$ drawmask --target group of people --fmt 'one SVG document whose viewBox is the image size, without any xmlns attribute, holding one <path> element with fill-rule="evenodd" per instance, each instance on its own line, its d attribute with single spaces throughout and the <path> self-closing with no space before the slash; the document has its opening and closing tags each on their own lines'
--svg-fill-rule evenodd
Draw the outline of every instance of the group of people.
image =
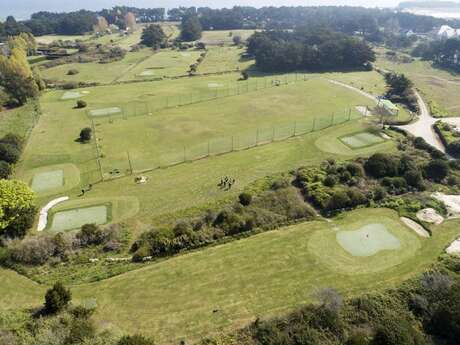
<svg viewBox="0 0 460 345">
<path fill-rule="evenodd" d="M 219 181 L 218 187 L 220 187 L 220 189 L 226 190 L 230 190 L 235 183 L 235 179 L 227 176 L 221 178 L 220 183 Z"/>
<path fill-rule="evenodd" d="M 87 188 L 85 189 L 84 187 L 81 191 L 81 192 L 80 196 L 84 196 L 86 192 L 88 192 L 92 190 L 92 184 L 89 184 Z"/>
</svg>

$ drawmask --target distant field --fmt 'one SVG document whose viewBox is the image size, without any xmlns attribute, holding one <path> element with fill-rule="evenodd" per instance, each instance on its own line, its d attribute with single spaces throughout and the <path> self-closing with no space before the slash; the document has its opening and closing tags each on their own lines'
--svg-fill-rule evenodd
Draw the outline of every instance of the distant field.
<svg viewBox="0 0 460 345">
<path fill-rule="evenodd" d="M 211 45 L 233 45 L 233 36 L 239 36 L 243 42 L 247 40 L 256 30 L 215 30 L 213 31 L 204 31 L 200 40 L 206 44 Z"/>
<path fill-rule="evenodd" d="M 254 64 L 254 60 L 248 60 L 242 59 L 241 55 L 245 52 L 245 49 L 232 46 L 225 46 L 223 47 L 211 47 L 208 49 L 208 53 L 204 61 L 200 65 L 198 69 L 198 73 L 212 73 L 225 71 L 244 70 Z"/>
</svg>

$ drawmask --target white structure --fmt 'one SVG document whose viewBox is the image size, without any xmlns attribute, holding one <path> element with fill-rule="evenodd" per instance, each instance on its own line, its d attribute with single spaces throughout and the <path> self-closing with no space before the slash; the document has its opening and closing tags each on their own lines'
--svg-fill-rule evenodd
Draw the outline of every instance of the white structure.
<svg viewBox="0 0 460 345">
<path fill-rule="evenodd" d="M 48 214 L 49 210 L 58 204 L 68 200 L 70 198 L 66 196 L 65 197 L 61 197 L 53 200 L 49 202 L 46 206 L 42 208 L 39 214 L 39 219 L 37 229 L 37 231 L 42 231 L 46 228 L 48 220 Z"/>
<path fill-rule="evenodd" d="M 447 25 L 442 25 L 437 33 L 438 38 L 443 39 L 455 38 L 460 37 L 460 29 L 455 29 Z"/>
</svg>

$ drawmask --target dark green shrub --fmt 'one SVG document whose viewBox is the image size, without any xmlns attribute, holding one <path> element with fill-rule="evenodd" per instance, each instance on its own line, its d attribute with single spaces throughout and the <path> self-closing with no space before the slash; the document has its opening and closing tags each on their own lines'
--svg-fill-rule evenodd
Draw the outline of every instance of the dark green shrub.
<svg viewBox="0 0 460 345">
<path fill-rule="evenodd" d="M 106 237 L 104 232 L 100 227 L 95 224 L 86 224 L 82 226 L 80 231 L 76 234 L 76 238 L 79 240 L 81 245 L 83 246 L 98 245 L 103 243 Z"/>
<path fill-rule="evenodd" d="M 352 177 L 351 173 L 347 170 L 343 171 L 340 175 L 340 182 L 344 183 L 348 183 L 351 179 Z"/>
<path fill-rule="evenodd" d="M 364 170 L 361 164 L 357 163 L 349 163 L 346 165 L 346 169 L 352 176 L 356 177 L 360 177 L 364 176 Z"/>
<path fill-rule="evenodd" d="M 399 194 L 403 193 L 407 191 L 407 183 L 405 179 L 401 177 L 385 177 L 381 182 L 381 184 L 387 188 L 387 190 L 395 194 Z"/>
<path fill-rule="evenodd" d="M 272 190 L 276 190 L 289 187 L 290 185 L 290 180 L 287 178 L 281 178 L 277 179 L 271 184 L 271 188 Z"/>
<path fill-rule="evenodd" d="M 449 169 L 448 163 L 446 161 L 437 159 L 438 160 L 433 160 L 428 163 L 425 167 L 424 170 L 426 177 L 435 181 L 438 182 L 442 181 L 448 175 Z"/>
<path fill-rule="evenodd" d="M 350 206 L 350 199 L 346 191 L 342 190 L 338 190 L 333 192 L 327 206 L 327 210 L 335 210 L 344 209 Z"/>
<path fill-rule="evenodd" d="M 78 109 L 82 109 L 87 107 L 87 103 L 86 102 L 82 100 L 78 100 L 76 104 L 76 108 Z"/>
<path fill-rule="evenodd" d="M 417 188 L 421 186 L 423 182 L 423 177 L 420 171 L 418 170 L 407 170 L 404 174 L 404 178 L 409 186 L 415 187 Z"/>
<path fill-rule="evenodd" d="M 67 73 L 67 75 L 76 75 L 80 72 L 76 69 L 70 69 Z"/>
<path fill-rule="evenodd" d="M 448 145 L 446 148 L 447 152 L 454 157 L 460 157 L 460 140 L 456 140 L 452 142 L 448 144 Z"/>
<path fill-rule="evenodd" d="M 437 335 L 447 339 L 453 340 L 456 344 L 460 336 L 460 286 L 455 284 L 449 291 L 447 295 L 442 299 L 440 304 L 436 309 L 429 323 L 429 330 L 431 334 Z"/>
<path fill-rule="evenodd" d="M 329 175 L 324 179 L 323 184 L 328 187 L 334 187 L 338 181 L 337 177 L 334 175 Z"/>
<path fill-rule="evenodd" d="M 24 139 L 21 137 L 15 134 L 9 133 L 0 139 L 0 143 L 10 144 L 10 145 L 14 146 L 17 150 L 21 151 L 23 149 L 24 143 Z"/>
<path fill-rule="evenodd" d="M 20 157 L 20 150 L 13 145 L 8 143 L 4 143 L 0 142 L 0 160 L 4 161 L 10 164 L 12 164 L 17 163 Z"/>
<path fill-rule="evenodd" d="M 117 343 L 117 345 L 155 345 L 155 341 L 151 338 L 147 338 L 141 335 L 133 335 L 131 336 L 123 336 Z"/>
<path fill-rule="evenodd" d="M 6 179 L 10 176 L 12 172 L 12 168 L 10 164 L 8 162 L 1 160 L 0 161 L 0 179 Z"/>
<path fill-rule="evenodd" d="M 414 345 L 414 338 L 412 329 L 412 325 L 406 320 L 402 318 L 395 316 L 390 316 L 392 317 L 387 317 L 383 320 L 380 321 L 378 326 L 376 330 L 375 336 L 371 344 L 374 345 Z"/>
<path fill-rule="evenodd" d="M 381 153 L 377 153 L 368 158 L 364 166 L 366 173 L 372 177 L 379 178 L 388 176 L 392 177 L 397 175 L 398 171 L 398 160 L 391 156 L 387 154 Z"/>
<path fill-rule="evenodd" d="M 46 313 L 53 314 L 59 312 L 67 307 L 67 306 L 71 300 L 71 294 L 70 290 L 66 289 L 59 281 L 53 285 L 54 286 L 47 291 L 45 297 L 45 303 L 44 308 Z"/>
<path fill-rule="evenodd" d="M 448 185 L 451 186 L 455 186 L 460 184 L 460 179 L 456 176 L 449 176 L 447 180 Z"/>
<path fill-rule="evenodd" d="M 384 199 L 385 198 L 387 193 L 386 192 L 385 188 L 381 187 L 382 186 L 377 186 L 373 191 L 373 200 L 376 201 L 380 201 Z"/>
<path fill-rule="evenodd" d="M 84 143 L 90 141 L 92 137 L 92 129 L 88 127 L 84 128 L 80 131 L 80 133 L 79 138 L 80 142 Z"/>
<path fill-rule="evenodd" d="M 250 205 L 252 201 L 252 195 L 248 193 L 241 193 L 239 196 L 239 201 L 241 205 L 246 206 Z"/>
<path fill-rule="evenodd" d="M 354 207 L 368 203 L 368 200 L 366 196 L 361 191 L 356 188 L 350 188 L 347 192 L 350 201 L 349 202 L 349 206 Z"/>
<path fill-rule="evenodd" d="M 136 250 L 132 257 L 132 261 L 135 262 L 143 262 L 143 259 L 146 257 L 151 256 L 151 251 L 147 244 L 143 245 Z"/>
</svg>

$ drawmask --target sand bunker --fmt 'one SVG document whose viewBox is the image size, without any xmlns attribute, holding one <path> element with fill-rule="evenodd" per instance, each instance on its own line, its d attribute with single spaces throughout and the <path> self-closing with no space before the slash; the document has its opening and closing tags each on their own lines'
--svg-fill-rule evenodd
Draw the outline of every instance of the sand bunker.
<svg viewBox="0 0 460 345">
<path fill-rule="evenodd" d="M 112 107 L 110 108 L 98 109 L 90 111 L 90 115 L 93 116 L 97 117 L 98 116 L 105 116 L 117 114 L 119 114 L 123 111 L 118 107 Z"/>
<path fill-rule="evenodd" d="M 69 199 L 69 197 L 65 196 L 66 197 L 61 197 L 53 200 L 48 203 L 47 205 L 42 208 L 39 215 L 39 219 L 37 229 L 37 231 L 42 231 L 46 228 L 48 219 L 48 214 L 49 210 L 58 204 L 63 202 Z"/>
<path fill-rule="evenodd" d="M 396 250 L 400 248 L 401 244 L 398 238 L 391 234 L 387 229 L 384 224 L 376 223 L 374 224 L 369 224 L 355 231 L 339 231 L 336 235 L 336 239 L 337 241 L 343 249 L 353 256 L 363 257 L 372 256 L 384 250 Z"/>
<path fill-rule="evenodd" d="M 448 248 L 446 248 L 446 253 L 453 255 L 460 255 L 460 239 L 458 239 L 453 242 L 452 242 Z"/>
<path fill-rule="evenodd" d="M 448 218 L 456 218 L 460 216 L 460 195 L 448 195 L 441 193 L 437 192 L 432 194 L 432 197 L 444 203 L 448 211 Z"/>
<path fill-rule="evenodd" d="M 431 208 L 426 208 L 419 211 L 418 211 L 416 215 L 418 219 L 425 222 L 434 224 L 438 225 L 442 223 L 444 219 L 442 216 L 437 213 L 437 211 Z"/>
<path fill-rule="evenodd" d="M 419 236 L 424 237 L 430 237 L 430 234 L 419 224 L 411 219 L 405 217 L 401 217 L 400 220 L 407 226 L 416 232 Z"/>
</svg>

